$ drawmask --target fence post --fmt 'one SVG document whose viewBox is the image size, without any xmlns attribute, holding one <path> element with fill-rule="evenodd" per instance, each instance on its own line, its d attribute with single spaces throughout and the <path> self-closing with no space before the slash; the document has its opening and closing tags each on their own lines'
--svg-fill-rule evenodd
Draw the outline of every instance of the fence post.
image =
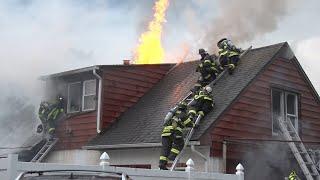
<svg viewBox="0 0 320 180">
<path fill-rule="evenodd" d="M 8 160 L 7 175 L 7 179 L 9 180 L 13 180 L 17 177 L 18 173 L 17 168 L 18 158 L 18 154 L 9 154 L 8 156 Z"/>
<path fill-rule="evenodd" d="M 109 166 L 110 165 L 109 161 L 110 159 L 109 155 L 105 152 L 100 156 L 100 161 L 99 165 L 101 166 L 103 171 L 107 170 L 106 169 L 106 166 Z M 101 176 L 106 176 L 106 173 L 102 173 Z"/>
<path fill-rule="evenodd" d="M 238 180 L 244 180 L 244 168 L 240 162 L 236 167 L 236 175 L 238 176 Z"/>
<path fill-rule="evenodd" d="M 187 167 L 185 169 L 186 172 L 189 172 L 194 171 L 194 161 L 190 158 L 186 163 Z"/>
</svg>

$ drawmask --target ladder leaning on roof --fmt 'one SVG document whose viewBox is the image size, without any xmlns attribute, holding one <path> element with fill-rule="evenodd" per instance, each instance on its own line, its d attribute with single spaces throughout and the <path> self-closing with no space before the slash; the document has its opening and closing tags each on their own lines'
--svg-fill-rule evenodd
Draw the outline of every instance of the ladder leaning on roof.
<svg viewBox="0 0 320 180">
<path fill-rule="evenodd" d="M 43 146 L 37 153 L 33 158 L 31 161 L 32 162 L 41 162 L 44 158 L 47 155 L 57 142 L 58 140 L 58 138 L 54 138 L 47 140 L 45 144 Z"/>
<path fill-rule="evenodd" d="M 314 163 L 308 153 L 298 134 L 298 133 L 293 125 L 290 120 L 283 120 L 283 118 L 279 118 L 279 125 L 282 132 L 283 136 L 288 142 L 288 144 L 293 154 L 304 174 L 307 180 L 320 180 L 320 176 L 318 171 Z"/>
<path fill-rule="evenodd" d="M 191 128 L 189 132 L 187 134 L 185 140 L 184 146 L 173 162 L 171 167 L 170 170 L 171 171 L 173 171 L 175 168 L 178 162 L 182 156 L 186 147 L 188 146 L 192 136 L 194 132 L 194 128 Z M 193 100 L 193 96 L 192 92 L 188 92 L 190 93 L 181 101 L 187 101 L 185 102 L 189 105 L 191 104 Z M 220 78 L 224 75 L 227 70 L 224 70 L 224 71 L 220 73 L 216 79 L 209 84 L 210 87 L 213 87 Z M 201 119 L 202 119 L 202 115 L 198 115 L 196 120 L 195 123 L 196 127 L 199 124 Z M 251 46 L 243 52 L 240 56 L 241 59 L 245 54 L 252 49 L 252 46 Z M 176 106 L 175 108 L 177 108 Z"/>
</svg>

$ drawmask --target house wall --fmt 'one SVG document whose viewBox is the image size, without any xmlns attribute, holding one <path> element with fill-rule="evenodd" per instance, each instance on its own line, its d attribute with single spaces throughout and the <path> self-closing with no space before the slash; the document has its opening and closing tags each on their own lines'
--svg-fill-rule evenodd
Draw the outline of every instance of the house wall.
<svg viewBox="0 0 320 180">
<path fill-rule="evenodd" d="M 125 66 L 105 67 L 103 71 L 103 107 L 102 112 L 103 122 L 102 127 L 106 128 L 120 116 L 124 112 L 133 105 L 151 88 L 158 82 L 159 82 L 172 66 L 173 65 L 139 65 L 137 66 Z"/>
<path fill-rule="evenodd" d="M 80 149 L 84 145 L 91 139 L 97 135 L 96 126 L 96 111 L 91 111 L 93 112 L 90 112 L 79 114 L 74 115 L 66 119 L 65 119 L 61 122 L 59 124 L 56 131 L 57 132 L 57 136 L 59 139 L 55 147 L 56 150 L 69 149 Z"/>
<path fill-rule="evenodd" d="M 211 156 L 218 157 L 222 157 L 222 139 L 236 139 L 240 138 L 245 139 L 276 139 L 281 137 L 272 137 L 271 95 L 271 88 L 275 86 L 281 88 L 292 90 L 298 93 L 299 97 L 299 118 L 301 131 L 300 132 L 300 136 L 303 141 L 316 141 L 320 139 L 320 104 L 307 83 L 303 76 L 298 70 L 297 65 L 292 61 L 280 58 L 278 58 L 271 63 L 264 72 L 259 75 L 246 89 L 221 117 L 220 116 L 213 128 L 209 132 L 212 142 L 212 147 Z M 227 165 L 237 164 L 232 161 L 240 161 L 245 157 L 249 157 L 248 153 L 255 151 L 252 149 L 259 149 L 263 151 L 271 151 L 268 146 L 269 142 L 255 141 L 246 142 L 242 141 L 233 142 L 229 142 L 227 148 L 227 156 L 228 160 Z M 286 143 L 275 143 L 275 146 L 286 146 Z M 259 161 L 259 157 L 255 157 L 252 152 L 251 156 L 257 159 L 252 161 Z M 227 169 L 235 169 L 229 166 Z M 278 154 L 275 152 L 274 156 Z"/>
</svg>

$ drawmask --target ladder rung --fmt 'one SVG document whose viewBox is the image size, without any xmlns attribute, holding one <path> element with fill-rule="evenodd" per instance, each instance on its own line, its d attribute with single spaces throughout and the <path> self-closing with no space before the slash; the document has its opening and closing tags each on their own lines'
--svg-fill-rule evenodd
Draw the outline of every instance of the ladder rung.
<svg viewBox="0 0 320 180">
<path fill-rule="evenodd" d="M 319 176 L 319 174 L 315 173 L 310 173 L 311 176 Z"/>
<path fill-rule="evenodd" d="M 306 165 L 313 165 L 313 163 L 311 162 L 305 162 Z"/>
</svg>

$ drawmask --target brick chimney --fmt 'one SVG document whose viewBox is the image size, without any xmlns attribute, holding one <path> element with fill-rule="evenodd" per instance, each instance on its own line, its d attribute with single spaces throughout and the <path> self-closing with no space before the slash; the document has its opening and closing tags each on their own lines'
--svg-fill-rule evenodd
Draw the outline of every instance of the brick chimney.
<svg viewBox="0 0 320 180">
<path fill-rule="evenodd" d="M 123 65 L 130 65 L 130 60 L 125 59 L 124 61 L 123 59 Z"/>
</svg>

